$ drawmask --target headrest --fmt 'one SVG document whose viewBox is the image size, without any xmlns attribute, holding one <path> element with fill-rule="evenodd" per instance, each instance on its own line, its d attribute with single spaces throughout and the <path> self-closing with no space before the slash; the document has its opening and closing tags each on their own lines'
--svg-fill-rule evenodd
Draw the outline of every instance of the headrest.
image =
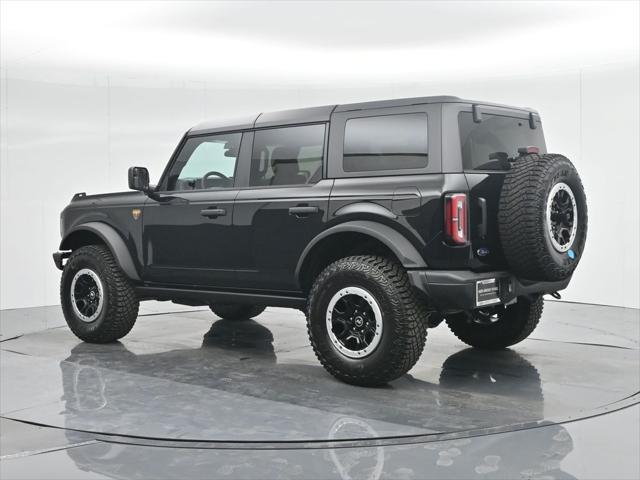
<svg viewBox="0 0 640 480">
<path fill-rule="evenodd" d="M 227 157 L 234 157 L 234 158 L 238 156 L 239 146 L 236 141 L 234 142 L 226 141 L 223 148 L 225 149 L 224 156 Z"/>
<path fill-rule="evenodd" d="M 276 165 L 289 164 L 294 164 L 297 166 L 298 162 L 298 158 L 299 148 L 295 148 L 284 146 L 274 148 L 271 157 L 271 165 L 273 169 Z"/>
</svg>

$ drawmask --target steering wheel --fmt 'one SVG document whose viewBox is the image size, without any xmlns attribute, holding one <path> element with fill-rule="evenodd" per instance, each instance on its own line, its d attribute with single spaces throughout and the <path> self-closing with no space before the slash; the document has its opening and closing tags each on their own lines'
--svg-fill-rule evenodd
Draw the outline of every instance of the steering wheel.
<svg viewBox="0 0 640 480">
<path fill-rule="evenodd" d="M 210 171 L 205 174 L 204 175 L 201 180 L 201 188 L 204 189 L 206 188 L 206 180 L 210 177 L 215 176 L 228 181 L 228 177 L 222 173 L 217 171 Z"/>
<path fill-rule="evenodd" d="M 204 180 L 211 176 L 215 176 L 219 177 L 223 179 L 228 179 L 228 177 L 220 172 L 216 171 L 209 171 L 202 177 L 203 179 Z"/>
</svg>

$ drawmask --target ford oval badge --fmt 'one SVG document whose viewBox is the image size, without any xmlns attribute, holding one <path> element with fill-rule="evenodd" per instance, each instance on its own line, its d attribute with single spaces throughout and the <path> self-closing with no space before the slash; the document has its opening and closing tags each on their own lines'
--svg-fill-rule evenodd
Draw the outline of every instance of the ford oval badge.
<svg viewBox="0 0 640 480">
<path fill-rule="evenodd" d="M 477 255 L 481 257 L 485 257 L 485 256 L 489 255 L 490 251 L 488 248 L 482 247 L 477 250 Z"/>
</svg>

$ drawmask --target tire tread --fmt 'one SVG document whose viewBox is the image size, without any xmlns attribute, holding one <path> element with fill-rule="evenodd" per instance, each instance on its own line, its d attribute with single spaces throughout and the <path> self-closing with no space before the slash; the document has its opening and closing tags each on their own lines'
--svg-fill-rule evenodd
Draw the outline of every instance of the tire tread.
<svg viewBox="0 0 640 480">
<path fill-rule="evenodd" d="M 422 354 L 426 340 L 426 329 L 424 321 L 426 314 L 425 306 L 418 299 L 403 267 L 387 258 L 369 255 L 359 255 L 339 259 L 324 269 L 315 280 L 308 298 L 307 313 L 308 333 L 315 355 L 328 372 L 345 382 L 364 386 L 376 386 L 383 385 L 403 375 L 413 367 Z M 311 326 L 313 321 L 324 321 L 324 318 L 316 319 L 311 318 L 311 313 L 319 293 L 328 279 L 339 272 L 358 272 L 363 273 L 379 284 L 389 288 L 393 294 L 389 295 L 393 312 L 403 312 L 396 316 L 397 320 L 394 324 L 393 351 L 388 352 L 388 360 L 383 368 L 373 371 L 363 371 L 359 374 L 353 374 L 339 368 L 325 353 L 318 340 L 314 338 Z"/>
<path fill-rule="evenodd" d="M 64 316 L 72 332 L 83 341 L 91 343 L 108 343 L 113 342 L 127 335 L 134 325 L 138 316 L 139 302 L 133 286 L 117 264 L 111 252 L 105 245 L 86 245 L 73 252 L 64 268 L 60 289 L 60 293 Z M 107 301 L 103 307 L 107 309 L 105 317 L 97 328 L 89 332 L 83 330 L 79 327 L 81 320 L 77 319 L 67 302 L 69 292 L 65 291 L 65 273 L 73 272 L 75 263 L 83 256 L 90 256 L 103 267 L 100 273 L 104 288 L 108 290 Z"/>
<path fill-rule="evenodd" d="M 515 304 L 507 307 L 504 311 L 499 314 L 499 319 L 495 324 L 485 325 L 471 322 L 466 315 L 453 315 L 446 318 L 447 325 L 457 338 L 468 345 L 479 349 L 494 350 L 503 349 L 516 344 L 527 338 L 536 328 L 542 315 L 544 302 L 542 296 L 538 296 L 532 301 L 522 298 Z"/>
<path fill-rule="evenodd" d="M 254 318 L 262 313 L 266 308 L 265 306 L 259 305 L 229 304 L 210 304 L 210 309 L 215 315 L 221 318 L 231 320 L 242 320 Z"/>
<path fill-rule="evenodd" d="M 566 165 L 567 169 L 576 170 L 567 157 L 557 154 L 529 154 L 518 159 L 505 177 L 499 201 L 498 216 L 498 226 L 501 248 L 510 267 L 520 277 L 537 280 L 562 280 L 571 274 L 577 265 L 577 261 L 567 266 L 560 265 L 554 261 L 546 244 L 545 236 L 546 196 L 552 171 L 560 165 Z M 581 234 L 581 244 L 575 246 L 576 254 L 581 255 L 585 236 Z M 577 181 L 580 195 L 584 195 L 584 188 L 576 172 Z M 581 226 L 586 230 L 586 212 Z"/>
</svg>

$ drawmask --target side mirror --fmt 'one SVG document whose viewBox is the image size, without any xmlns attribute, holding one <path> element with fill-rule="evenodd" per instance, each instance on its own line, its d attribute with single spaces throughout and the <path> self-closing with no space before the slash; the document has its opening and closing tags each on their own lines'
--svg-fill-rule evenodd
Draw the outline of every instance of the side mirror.
<svg viewBox="0 0 640 480">
<path fill-rule="evenodd" d="M 130 167 L 128 171 L 128 184 L 130 189 L 145 192 L 145 193 L 149 191 L 149 174 L 147 168 L 143 167 Z"/>
</svg>

